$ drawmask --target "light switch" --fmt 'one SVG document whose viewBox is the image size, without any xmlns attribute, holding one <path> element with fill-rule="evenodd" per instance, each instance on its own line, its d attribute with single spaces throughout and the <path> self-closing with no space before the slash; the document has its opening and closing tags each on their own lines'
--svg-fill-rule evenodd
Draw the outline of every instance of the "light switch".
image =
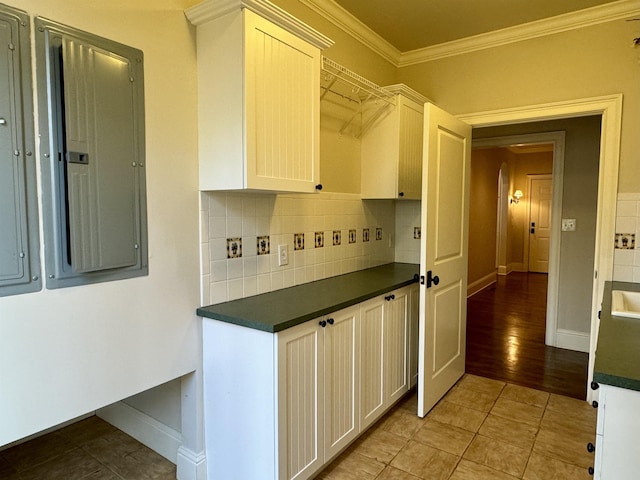
<svg viewBox="0 0 640 480">
<path fill-rule="evenodd" d="M 575 231 L 576 229 L 576 219 L 562 219 L 562 231 Z"/>
</svg>

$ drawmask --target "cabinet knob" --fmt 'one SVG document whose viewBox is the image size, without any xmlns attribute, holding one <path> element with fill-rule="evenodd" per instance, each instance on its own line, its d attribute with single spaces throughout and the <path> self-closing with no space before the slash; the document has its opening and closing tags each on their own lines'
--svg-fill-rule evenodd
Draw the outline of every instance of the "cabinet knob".
<svg viewBox="0 0 640 480">
<path fill-rule="evenodd" d="M 317 184 L 315 187 L 315 189 L 319 191 L 322 190 L 323 186 L 322 184 Z"/>
<path fill-rule="evenodd" d="M 595 450 L 595 445 L 594 447 L 593 443 L 589 442 L 587 445 L 587 450 L 589 453 L 593 453 Z"/>
<path fill-rule="evenodd" d="M 593 467 L 589 467 L 588 470 L 589 475 L 593 476 L 594 474 L 594 469 Z"/>
<path fill-rule="evenodd" d="M 592 403 L 592 407 L 594 408 L 598 408 L 599 405 L 597 401 L 594 400 Z"/>
<path fill-rule="evenodd" d="M 399 197 L 403 197 L 404 196 L 404 192 L 399 192 Z"/>
<path fill-rule="evenodd" d="M 599 388 L 599 384 L 597 382 L 593 381 L 591 383 L 591 389 L 593 390 L 597 390 Z"/>
<path fill-rule="evenodd" d="M 394 294 L 390 294 L 392 295 L 385 296 L 385 300 L 387 301 L 391 301 L 391 300 L 395 299 L 395 295 Z"/>
<path fill-rule="evenodd" d="M 325 328 L 327 323 L 325 320 L 321 320 L 320 322 L 319 320 L 319 325 L 323 328 Z"/>
<path fill-rule="evenodd" d="M 328 320 L 327 318 L 327 322 L 329 325 L 333 325 L 334 324 L 334 320 L 333 318 L 329 318 Z"/>
</svg>

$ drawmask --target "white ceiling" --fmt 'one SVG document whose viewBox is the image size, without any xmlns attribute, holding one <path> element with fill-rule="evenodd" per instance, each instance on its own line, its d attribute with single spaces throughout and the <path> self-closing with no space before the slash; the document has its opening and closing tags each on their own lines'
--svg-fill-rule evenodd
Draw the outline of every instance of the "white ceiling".
<svg viewBox="0 0 640 480">
<path fill-rule="evenodd" d="M 340 6 L 401 52 L 405 52 L 432 46 L 545 19 L 611 3 L 616 3 L 616 0 L 333 0 Z"/>
</svg>

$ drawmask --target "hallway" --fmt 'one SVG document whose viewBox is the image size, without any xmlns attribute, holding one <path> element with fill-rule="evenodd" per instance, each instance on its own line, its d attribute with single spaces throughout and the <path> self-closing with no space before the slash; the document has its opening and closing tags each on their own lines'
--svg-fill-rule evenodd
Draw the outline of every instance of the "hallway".
<svg viewBox="0 0 640 480">
<path fill-rule="evenodd" d="M 586 399 L 586 387 L 589 354 L 544 346 L 545 329 L 547 274 L 514 272 L 506 276 L 498 276 L 498 282 L 467 299 L 467 326 L 466 373 L 503 381 L 548 392 L 582 399 Z"/>
</svg>

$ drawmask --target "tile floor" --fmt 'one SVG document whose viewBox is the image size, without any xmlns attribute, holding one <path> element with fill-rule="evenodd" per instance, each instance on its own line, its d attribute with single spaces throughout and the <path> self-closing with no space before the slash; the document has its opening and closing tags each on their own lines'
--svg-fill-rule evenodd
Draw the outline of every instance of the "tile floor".
<svg viewBox="0 0 640 480">
<path fill-rule="evenodd" d="M 0 480 L 176 480 L 176 468 L 173 464 L 124 433 L 97 417 L 93 416 L 54 432 L 0 452 Z"/>
<path fill-rule="evenodd" d="M 317 476 L 318 480 L 514 480 L 575 480 L 590 479 L 586 469 L 593 464 L 593 454 L 587 453 L 586 444 L 595 440 L 596 411 L 587 402 L 471 375 L 465 375 L 423 420 L 416 416 L 417 400 L 415 395 L 409 395 Z M 175 465 L 97 417 L 91 417 L 82 421 L 36 439 L 0 452 L 0 480 L 172 480 L 176 478 Z"/>
<path fill-rule="evenodd" d="M 595 443 L 596 411 L 587 402 L 471 375 L 465 375 L 423 420 L 416 416 L 417 402 L 415 395 L 408 397 L 382 419 L 316 477 L 320 480 L 506 480 L 579 480 L 592 478 L 588 473 L 588 467 L 593 465 L 594 457 L 586 448 L 588 442 Z"/>
</svg>

